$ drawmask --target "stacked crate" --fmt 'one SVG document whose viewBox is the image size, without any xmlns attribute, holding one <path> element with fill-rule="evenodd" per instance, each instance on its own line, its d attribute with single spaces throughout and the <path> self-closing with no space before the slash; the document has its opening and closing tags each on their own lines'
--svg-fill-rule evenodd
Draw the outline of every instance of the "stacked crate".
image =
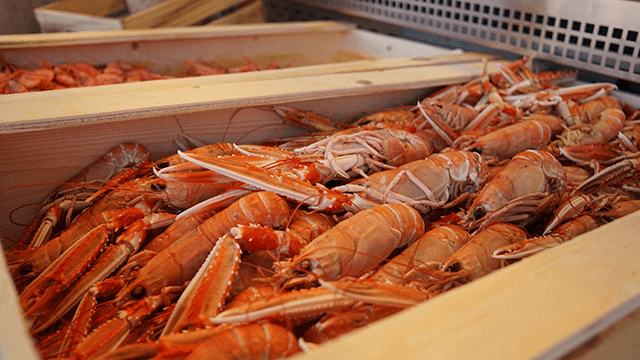
<svg viewBox="0 0 640 360">
<path fill-rule="evenodd" d="M 42 32 L 92 31 L 97 30 L 132 29 L 166 27 L 175 27 L 192 25 L 257 23 L 264 22 L 262 11 L 262 3 L 258 0 L 169 0 L 159 1 L 131 0 L 127 2 L 123 0 L 88 1 L 82 0 L 62 0 L 36 8 L 34 12 Z"/>
</svg>

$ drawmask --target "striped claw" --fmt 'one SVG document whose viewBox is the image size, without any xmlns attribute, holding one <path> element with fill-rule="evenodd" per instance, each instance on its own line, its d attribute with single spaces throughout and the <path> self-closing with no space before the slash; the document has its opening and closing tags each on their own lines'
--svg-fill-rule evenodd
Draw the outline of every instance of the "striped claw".
<svg viewBox="0 0 640 360">
<path fill-rule="evenodd" d="M 248 164 L 240 164 L 227 160 L 207 157 L 183 153 L 178 151 L 181 157 L 189 161 L 206 168 L 220 173 L 221 174 L 264 190 L 270 191 L 294 201 L 305 203 L 314 209 L 334 211 L 340 209 L 342 205 L 348 202 L 347 196 L 338 191 L 334 191 L 318 186 L 313 186 L 306 182 L 276 174 L 255 166 Z"/>
<path fill-rule="evenodd" d="M 182 331 L 186 329 L 203 328 L 210 324 L 208 318 L 217 315 L 220 311 L 230 288 L 234 277 L 237 272 L 240 261 L 241 250 L 239 246 L 228 233 L 227 234 L 220 238 L 195 276 L 191 281 L 179 299 L 176 306 L 163 331 L 163 335 Z"/>
<path fill-rule="evenodd" d="M 410 286 L 369 281 L 356 282 L 338 281 L 325 281 L 319 280 L 322 286 L 340 295 L 356 300 L 374 304 L 398 307 L 404 308 L 413 306 L 440 293 L 438 292 L 429 292 L 424 289 Z"/>
<path fill-rule="evenodd" d="M 632 183 L 636 181 L 640 175 L 640 159 L 627 159 L 619 162 L 595 174 L 576 188 L 576 191 L 585 194 L 590 194 L 601 188 L 608 186 L 619 186 L 628 183 Z"/>
</svg>

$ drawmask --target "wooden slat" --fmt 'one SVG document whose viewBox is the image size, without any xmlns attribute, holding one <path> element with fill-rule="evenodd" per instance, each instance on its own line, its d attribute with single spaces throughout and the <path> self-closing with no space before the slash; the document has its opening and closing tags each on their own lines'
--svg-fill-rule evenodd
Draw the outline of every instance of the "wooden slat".
<svg viewBox="0 0 640 360">
<path fill-rule="evenodd" d="M 341 338 L 297 359 L 440 359 L 554 359 L 562 356 L 619 320 L 640 307 L 640 240 L 640 211 L 583 235 L 558 247 L 550 249 L 414 307 L 359 331 Z M 604 358 L 612 358 L 612 353 Z"/>
<path fill-rule="evenodd" d="M 356 73 L 428 66 L 465 64 L 466 63 L 479 63 L 484 59 L 496 61 L 498 56 L 479 53 L 464 53 L 460 54 L 452 54 L 436 55 L 429 57 L 352 61 L 340 63 L 315 65 L 300 67 L 279 69 L 278 71 L 262 71 L 186 78 L 155 81 L 151 84 L 147 82 L 138 82 L 113 85 L 106 87 L 88 87 L 75 89 L 57 90 L 66 92 L 71 91 L 90 94 L 110 94 L 126 92 L 146 91 L 150 89 L 176 89 L 206 85 L 223 84 L 252 81 L 273 80 L 309 76 L 349 73 Z M 55 101 L 58 97 L 65 96 L 65 93 L 35 92 L 30 95 L 42 100 L 51 98 Z M 27 94 L 20 94 L 21 98 L 26 98 Z M 0 97 L 0 106 L 2 106 L 2 97 Z"/>
<path fill-rule="evenodd" d="M 101 30 L 119 28 L 134 29 L 167 26 L 171 27 L 193 25 L 230 7 L 246 2 L 246 0 L 167 0 L 142 10 L 126 16 L 117 18 L 107 18 L 107 16 L 127 11 L 125 0 L 115 0 L 103 1 L 63 0 L 36 8 L 34 12 L 43 32 Z M 91 27 L 92 22 L 97 26 Z"/>
<path fill-rule="evenodd" d="M 168 19 L 162 26 L 167 26 L 172 27 L 198 23 L 205 19 L 237 5 L 244 3 L 247 0 L 223 0 L 213 1 L 201 0 L 203 1 L 199 4 L 194 3 L 192 6 L 183 8 L 178 16 L 174 16 Z"/>
<path fill-rule="evenodd" d="M 247 73 L 246 77 L 226 75 L 104 86 L 1 96 L 0 109 L 3 113 L 0 133 L 38 129 L 92 122 L 119 121 L 135 118 L 243 106 L 257 106 L 262 104 L 319 98 L 330 98 L 358 94 L 365 94 L 403 89 L 418 89 L 468 81 L 481 75 L 483 68 L 477 56 L 474 62 L 443 65 L 438 65 L 444 59 L 399 59 L 383 60 L 385 66 L 361 72 L 353 72 L 345 67 L 345 72 L 338 72 L 332 67 L 328 73 L 307 76 L 309 68 L 299 69 L 306 74 L 298 77 L 286 76 L 286 72 L 279 72 L 280 79 L 275 79 L 266 72 Z M 497 62 L 491 61 L 489 71 L 496 71 Z M 388 66 L 394 63 L 403 63 L 398 66 Z M 428 65 L 430 60 L 437 65 Z M 375 67 L 376 61 L 370 63 Z"/>
<path fill-rule="evenodd" d="M 125 0 L 91 1 L 78 0 L 62 0 L 45 5 L 34 9 L 34 14 L 40 26 L 41 31 L 45 33 L 52 32 L 59 32 L 95 30 L 105 30 L 122 29 L 122 25 L 119 19 L 106 17 L 110 14 L 126 11 L 126 5 Z"/>
<path fill-rule="evenodd" d="M 106 0 L 98 1 L 76 0 L 63 0 L 51 3 L 38 8 L 39 9 L 45 9 L 65 12 L 76 13 L 95 16 L 107 16 L 113 13 L 125 10 L 127 7 L 125 0 Z"/>
<path fill-rule="evenodd" d="M 115 18 L 99 17 L 91 15 L 80 14 L 54 10 L 43 8 L 38 8 L 34 10 L 34 14 L 40 26 L 42 32 L 46 33 L 49 32 L 88 31 L 122 29 L 122 25 L 119 19 Z"/>
<path fill-rule="evenodd" d="M 0 359 L 7 360 L 34 360 L 39 359 L 32 340 L 25 327 L 21 309 L 19 307 L 17 294 L 8 270 L 5 259 L 4 254 L 0 254 Z"/>
<path fill-rule="evenodd" d="M 125 28 L 146 28 L 162 26 L 175 26 L 188 25 L 219 12 L 232 6 L 243 2 L 245 0 L 218 0 L 214 1 L 202 0 L 168 0 L 159 4 L 134 14 L 122 18 L 122 22 Z"/>
<path fill-rule="evenodd" d="M 174 40 L 194 38 L 217 38 L 256 35 L 265 35 L 306 33 L 311 34 L 319 32 L 348 32 L 355 28 L 351 25 L 329 21 L 319 21 L 315 22 L 274 23 L 254 25 L 231 25 L 212 27 L 156 28 L 158 29 L 130 29 L 114 31 L 103 31 L 97 32 L 93 31 L 40 34 L 0 35 L 0 48 L 5 49 L 44 46 L 50 47 L 121 42 Z"/>
<path fill-rule="evenodd" d="M 263 6 L 261 1 L 257 0 L 246 5 L 242 7 L 238 10 L 228 15 L 222 17 L 218 19 L 212 21 L 205 25 L 206 26 L 216 25 L 216 26 L 228 24 L 245 24 L 264 23 L 265 19 L 264 18 Z"/>
</svg>

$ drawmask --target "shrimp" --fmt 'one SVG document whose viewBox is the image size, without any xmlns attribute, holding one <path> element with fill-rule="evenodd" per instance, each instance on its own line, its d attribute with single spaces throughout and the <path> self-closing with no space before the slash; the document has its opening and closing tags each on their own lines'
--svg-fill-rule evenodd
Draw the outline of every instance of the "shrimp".
<svg viewBox="0 0 640 360">
<path fill-rule="evenodd" d="M 274 263 L 274 267 L 278 273 L 279 278 L 289 285 L 314 280 L 318 278 L 325 280 L 337 280 L 345 276 L 358 276 L 376 266 L 396 248 L 410 244 L 422 236 L 424 232 L 424 223 L 418 212 L 411 207 L 401 204 L 387 204 L 364 210 L 347 219 L 342 221 L 310 242 L 301 253 L 290 261 L 283 261 Z"/>
<path fill-rule="evenodd" d="M 486 275 L 495 270 L 502 267 L 504 260 L 494 259 L 491 256 L 495 250 L 502 246 L 514 243 L 527 238 L 527 233 L 519 227 L 511 224 L 501 223 L 489 226 L 471 239 L 461 248 L 441 265 L 440 270 L 434 273 L 434 277 L 442 279 L 440 283 L 433 286 L 430 290 L 434 288 L 446 288 L 454 285 L 454 281 L 458 283 L 465 283 Z"/>
<path fill-rule="evenodd" d="M 481 224 L 481 229 L 495 222 L 512 222 L 527 219 L 539 208 L 541 200 L 556 198 L 556 201 L 566 188 L 566 175 L 564 169 L 555 157 L 546 151 L 538 150 L 527 150 L 515 156 L 504 169 L 497 174 L 480 192 L 468 210 L 465 216 L 467 220 L 475 221 L 475 225 Z"/>
<path fill-rule="evenodd" d="M 468 151 L 478 151 L 485 157 L 496 157 L 502 159 L 510 158 L 523 151 L 529 149 L 542 149 L 549 144 L 551 136 L 551 128 L 545 122 L 534 120 L 526 120 L 491 132 L 476 139 L 470 141 L 465 137 L 458 138 L 455 146 Z"/>
<path fill-rule="evenodd" d="M 149 162 L 151 158 L 149 151 L 144 147 L 136 143 L 122 143 L 113 147 L 97 160 L 88 166 L 81 172 L 66 182 L 68 185 L 61 186 L 57 189 L 44 201 L 41 209 L 31 224 L 25 231 L 19 240 L 19 244 L 30 244 L 30 248 L 34 248 L 49 240 L 52 231 L 64 213 L 67 212 L 67 227 L 74 210 L 83 210 L 88 204 L 81 200 L 87 199 L 95 190 L 90 189 L 92 185 L 101 185 L 118 175 L 117 183 L 132 179 L 136 172 L 124 172 L 140 164 Z"/>
<path fill-rule="evenodd" d="M 343 186 L 338 186 L 332 190 L 355 193 L 356 197 L 352 201 L 360 208 L 366 208 L 368 204 L 391 203 L 402 203 L 412 206 L 421 211 L 427 212 L 433 208 L 440 207 L 462 196 L 475 192 L 483 186 L 489 174 L 487 164 L 479 154 L 463 151 L 453 151 L 431 155 L 428 159 L 414 161 L 394 169 L 375 173 L 364 179 L 360 179 Z"/>
<path fill-rule="evenodd" d="M 121 304 L 129 299 L 158 294 L 165 287 L 173 285 L 181 285 L 192 279 L 219 238 L 237 225 L 247 225 L 254 223 L 275 227 L 281 227 L 288 221 L 290 214 L 289 206 L 281 197 L 269 192 L 260 192 L 247 195 L 207 220 L 162 251 L 152 259 L 140 270 L 137 278 L 117 295 L 115 302 Z"/>
<path fill-rule="evenodd" d="M 541 251 L 547 248 L 554 247 L 572 239 L 578 235 L 597 228 L 597 222 L 590 216 L 586 215 L 563 224 L 556 229 L 549 235 L 523 240 L 515 243 L 503 246 L 495 250 L 491 256 L 496 259 L 510 259 L 508 260 L 518 259 Z"/>
</svg>

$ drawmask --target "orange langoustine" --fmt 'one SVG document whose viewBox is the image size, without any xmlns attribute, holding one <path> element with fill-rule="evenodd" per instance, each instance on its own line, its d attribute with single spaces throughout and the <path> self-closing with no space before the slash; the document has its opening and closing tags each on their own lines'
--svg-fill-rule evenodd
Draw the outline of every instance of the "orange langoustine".
<svg viewBox="0 0 640 360">
<path fill-rule="evenodd" d="M 202 76 L 275 69 L 282 68 L 277 63 L 271 62 L 262 66 L 247 58 L 247 66 L 238 67 L 212 66 L 203 62 L 184 61 L 187 70 L 176 76 L 159 74 L 148 70 L 143 67 L 119 61 L 115 61 L 101 67 L 96 67 L 83 62 L 54 65 L 45 60 L 39 67 L 32 69 L 21 68 L 8 64 L 3 64 L 3 70 L 0 74 L 0 94 L 11 94 L 92 86 L 118 84 L 144 81 L 179 78 L 184 77 Z"/>
</svg>

